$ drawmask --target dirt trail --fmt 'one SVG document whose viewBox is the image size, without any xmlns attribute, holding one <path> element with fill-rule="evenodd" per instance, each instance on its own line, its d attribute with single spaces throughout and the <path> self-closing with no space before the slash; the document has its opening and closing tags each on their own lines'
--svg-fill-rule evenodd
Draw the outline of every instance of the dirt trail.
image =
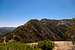
<svg viewBox="0 0 75 50">
<path fill-rule="evenodd" d="M 71 41 L 55 41 L 54 44 L 55 42 L 55 46 L 54 50 L 72 50 L 72 46 L 73 46 Z"/>
</svg>

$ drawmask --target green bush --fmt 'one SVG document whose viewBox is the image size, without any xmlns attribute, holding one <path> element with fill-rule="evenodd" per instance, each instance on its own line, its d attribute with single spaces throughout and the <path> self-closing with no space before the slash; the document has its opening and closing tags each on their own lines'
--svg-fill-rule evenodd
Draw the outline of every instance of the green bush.
<svg viewBox="0 0 75 50">
<path fill-rule="evenodd" d="M 1 43 L 0 46 L 0 50 L 39 50 L 39 48 L 34 48 L 33 46 L 27 45 L 24 43 L 17 42 L 13 42 L 11 43 L 6 43 L 8 44 Z"/>
<path fill-rule="evenodd" d="M 39 48 L 41 48 L 43 50 L 53 50 L 54 46 L 54 43 L 52 41 L 48 40 L 45 40 L 38 43 Z"/>
</svg>

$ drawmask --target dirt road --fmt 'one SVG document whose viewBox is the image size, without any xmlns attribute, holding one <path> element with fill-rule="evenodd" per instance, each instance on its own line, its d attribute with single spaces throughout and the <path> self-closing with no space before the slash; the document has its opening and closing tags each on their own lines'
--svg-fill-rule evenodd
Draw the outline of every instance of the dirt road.
<svg viewBox="0 0 75 50">
<path fill-rule="evenodd" d="M 72 46 L 73 46 L 71 41 L 55 41 L 54 44 L 55 42 L 55 46 L 54 50 L 72 50 Z"/>
</svg>

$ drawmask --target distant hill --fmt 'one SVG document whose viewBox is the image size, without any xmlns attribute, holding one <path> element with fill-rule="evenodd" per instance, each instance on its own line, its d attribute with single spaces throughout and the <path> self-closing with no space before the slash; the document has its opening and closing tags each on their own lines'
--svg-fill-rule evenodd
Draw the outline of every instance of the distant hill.
<svg viewBox="0 0 75 50">
<path fill-rule="evenodd" d="M 63 40 L 67 40 L 67 36 L 66 39 L 64 33 L 68 30 L 66 28 L 70 26 L 75 26 L 75 21 L 72 21 L 72 19 L 66 20 L 68 19 L 62 20 L 57 20 L 43 19 L 41 20 L 33 19 L 29 21 L 25 24 L 18 27 L 11 33 L 6 34 L 4 37 L 6 37 L 7 42 L 8 41 L 12 39 L 16 40 L 14 41 L 27 42 L 34 42 L 42 40 L 48 39 L 56 41 L 60 40 L 58 41 Z"/>
<path fill-rule="evenodd" d="M 17 28 L 13 27 L 0 27 L 0 35 L 3 35 L 9 32 L 11 32 L 15 29 Z"/>
</svg>

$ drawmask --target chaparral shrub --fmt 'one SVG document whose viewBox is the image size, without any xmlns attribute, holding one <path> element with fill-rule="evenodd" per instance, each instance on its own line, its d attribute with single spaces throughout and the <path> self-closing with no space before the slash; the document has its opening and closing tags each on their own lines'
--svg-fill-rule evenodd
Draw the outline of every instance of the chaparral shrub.
<svg viewBox="0 0 75 50">
<path fill-rule="evenodd" d="M 45 40 L 38 43 L 39 48 L 41 48 L 43 50 L 53 50 L 54 46 L 54 43 L 52 41 L 48 40 Z"/>
</svg>

